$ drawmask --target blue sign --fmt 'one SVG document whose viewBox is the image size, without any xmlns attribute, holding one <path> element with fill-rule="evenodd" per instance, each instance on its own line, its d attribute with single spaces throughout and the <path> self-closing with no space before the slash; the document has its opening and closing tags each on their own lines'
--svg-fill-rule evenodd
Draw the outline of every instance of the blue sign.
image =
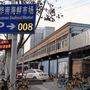
<svg viewBox="0 0 90 90">
<path fill-rule="evenodd" d="M 10 33 L 8 34 L 21 33 L 19 34 L 24 33 L 28 33 L 29 34 L 34 33 L 35 22 L 36 14 L 36 4 L 15 4 L 11 5 L 0 5 L 0 33 Z"/>
</svg>

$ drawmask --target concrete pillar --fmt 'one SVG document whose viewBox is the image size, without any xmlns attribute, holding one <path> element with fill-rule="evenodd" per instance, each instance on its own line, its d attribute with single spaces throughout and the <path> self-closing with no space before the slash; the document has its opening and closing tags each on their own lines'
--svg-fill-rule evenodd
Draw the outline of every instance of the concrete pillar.
<svg viewBox="0 0 90 90">
<path fill-rule="evenodd" d="M 50 77 L 50 59 L 49 57 L 48 66 L 48 74 Z"/>
</svg>

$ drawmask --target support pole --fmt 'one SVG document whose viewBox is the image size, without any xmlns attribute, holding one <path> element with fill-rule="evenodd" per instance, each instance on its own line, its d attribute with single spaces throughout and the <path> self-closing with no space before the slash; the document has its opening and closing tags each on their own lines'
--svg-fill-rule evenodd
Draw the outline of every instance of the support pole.
<svg viewBox="0 0 90 90">
<path fill-rule="evenodd" d="M 10 66 L 11 54 L 11 50 L 9 50 L 5 52 L 6 56 L 5 54 L 5 61 L 6 59 L 5 64 L 5 78 L 7 79 L 9 77 L 10 73 Z"/>
<path fill-rule="evenodd" d="M 10 81 L 12 85 L 12 86 L 11 90 L 16 90 L 16 66 L 17 52 L 17 34 L 12 34 L 12 42 L 11 55 L 10 68 Z M 11 4 L 15 4 L 16 2 L 16 0 L 11 0 Z"/>
<path fill-rule="evenodd" d="M 10 67 L 11 55 L 11 50 L 6 50 L 5 53 L 5 79 L 9 78 L 10 74 Z M 7 34 L 6 39 L 8 39 L 6 40 L 11 39 L 11 34 Z"/>
<path fill-rule="evenodd" d="M 48 74 L 50 77 L 50 59 L 49 57 L 48 66 Z"/>
<path fill-rule="evenodd" d="M 72 63 L 73 65 L 72 56 L 72 52 L 70 50 L 71 46 L 70 48 L 71 40 L 70 41 L 71 37 L 71 29 L 73 28 L 70 28 L 69 31 L 69 49 L 68 47 L 69 51 L 68 56 L 69 56 L 69 60 L 68 65 L 69 63 L 68 67 L 69 66 L 68 70 L 69 78 L 70 80 L 72 77 Z"/>
<path fill-rule="evenodd" d="M 10 69 L 10 81 L 12 85 L 12 90 L 16 90 L 16 84 L 15 86 L 16 82 L 16 66 L 17 52 L 17 35 L 13 34 L 12 37 L 12 43 L 11 56 Z"/>
<path fill-rule="evenodd" d="M 69 79 L 73 78 L 72 77 L 72 66 L 73 62 L 72 58 L 72 54 L 73 53 L 69 52 Z"/>
<path fill-rule="evenodd" d="M 59 57 L 57 55 L 57 79 L 58 77 L 58 61 Z"/>
</svg>

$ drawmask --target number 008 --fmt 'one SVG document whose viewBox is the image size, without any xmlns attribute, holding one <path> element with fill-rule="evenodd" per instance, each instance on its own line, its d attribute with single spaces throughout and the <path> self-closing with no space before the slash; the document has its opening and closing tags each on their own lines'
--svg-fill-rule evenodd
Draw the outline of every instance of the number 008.
<svg viewBox="0 0 90 90">
<path fill-rule="evenodd" d="M 24 31 L 29 30 L 30 32 L 33 28 L 33 24 L 31 23 L 19 23 L 18 26 L 18 30 L 20 31 Z"/>
</svg>

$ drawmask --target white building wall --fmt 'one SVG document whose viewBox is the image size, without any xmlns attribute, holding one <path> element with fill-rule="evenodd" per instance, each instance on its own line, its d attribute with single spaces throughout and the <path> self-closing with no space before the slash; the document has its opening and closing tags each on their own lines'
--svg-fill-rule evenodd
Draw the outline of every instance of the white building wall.
<svg viewBox="0 0 90 90">
<path fill-rule="evenodd" d="M 88 31 L 85 31 L 75 36 L 70 38 L 70 50 L 79 48 L 90 45 L 90 30 L 86 30 Z"/>
</svg>

